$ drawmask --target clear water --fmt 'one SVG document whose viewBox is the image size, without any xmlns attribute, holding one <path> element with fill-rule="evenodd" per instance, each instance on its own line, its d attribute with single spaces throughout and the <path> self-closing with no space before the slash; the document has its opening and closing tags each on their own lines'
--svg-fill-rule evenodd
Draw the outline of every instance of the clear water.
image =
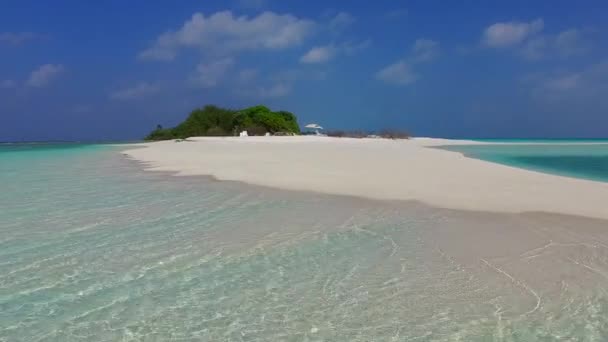
<svg viewBox="0 0 608 342">
<path fill-rule="evenodd" d="M 99 145 L 13 145 L 0 148 L 0 341 L 507 341 L 600 341 L 608 338 L 608 237 L 605 222 L 570 218 L 467 213 L 431 208 L 415 203 L 386 203 L 308 194 L 281 192 L 200 178 L 185 178 L 141 171 L 138 165 L 123 158 L 118 147 Z"/>
<path fill-rule="evenodd" d="M 447 146 L 442 148 L 463 153 L 471 157 L 507 165 L 560 175 L 600 181 L 608 181 L 608 141 L 602 140 L 587 140 L 583 141 L 571 140 L 560 140 L 548 142 L 540 140 L 536 141 L 516 141 L 510 140 L 504 144 Z"/>
</svg>

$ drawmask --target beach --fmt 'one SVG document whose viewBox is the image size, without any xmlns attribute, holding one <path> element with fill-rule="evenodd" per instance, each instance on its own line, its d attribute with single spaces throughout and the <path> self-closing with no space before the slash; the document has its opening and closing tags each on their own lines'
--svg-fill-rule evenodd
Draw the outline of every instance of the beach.
<svg viewBox="0 0 608 342">
<path fill-rule="evenodd" d="M 422 138 L 403 140 L 335 138 L 310 136 L 294 137 L 192 138 L 180 143 L 169 141 L 140 144 L 124 152 L 127 156 L 145 164 L 147 170 L 172 172 L 179 176 L 205 175 L 220 179 L 289 190 L 308 191 L 381 200 L 414 200 L 442 208 L 499 212 L 545 212 L 608 219 L 608 183 L 571 178 L 526 170 L 469 158 L 459 153 L 442 150 L 434 147 L 458 144 L 480 144 L 474 141 Z"/>
<path fill-rule="evenodd" d="M 408 174 L 391 176 L 376 164 L 387 163 L 403 173 L 408 161 L 428 161 L 427 152 L 440 155 L 445 175 L 454 170 L 443 158 L 458 160 L 456 168 L 464 169 L 470 160 L 518 179 L 511 168 L 467 158 L 458 153 L 428 147 L 450 141 L 424 140 L 397 141 L 282 138 L 202 139 L 195 142 L 112 145 L 63 144 L 3 146 L 0 150 L 0 178 L 5 186 L 0 199 L 0 341 L 287 341 L 291 340 L 328 341 L 531 341 L 546 340 L 599 341 L 608 337 L 608 220 L 557 213 L 542 213 L 511 205 L 511 210 L 449 209 L 430 204 L 417 193 L 386 201 L 374 183 L 389 192 L 388 180 L 396 180 L 397 189 L 423 189 L 408 181 Z M 125 149 L 129 154 L 150 153 L 159 160 L 143 162 L 123 154 Z M 255 172 L 268 172 L 282 183 L 275 184 Z M 427 184 L 420 164 L 413 175 Z M 297 191 L 286 190 L 290 180 L 299 180 Z M 568 179 L 520 170 L 546 179 Z M 597 185 L 601 183 L 571 179 L 575 184 Z M 330 187 L 332 181 L 345 187 L 322 189 L 320 184 Z M 428 171 L 438 183 L 440 171 Z M 471 193 L 450 199 L 471 198 Z M 210 176 L 237 181 L 217 181 Z M 368 176 L 363 185 L 354 182 Z M 584 196 L 575 200 L 588 204 Z M 370 190 L 379 198 L 365 195 Z M 405 151 L 412 156 L 398 158 Z M 162 159 L 169 166 L 159 167 Z"/>
<path fill-rule="evenodd" d="M 0 342 L 608 342 L 608 41 L 606 37 L 608 1 L 576 2 L 336 1 L 233 0 L 229 1 L 21 1 L 2 1 L 0 37 L 0 297 Z"/>
</svg>

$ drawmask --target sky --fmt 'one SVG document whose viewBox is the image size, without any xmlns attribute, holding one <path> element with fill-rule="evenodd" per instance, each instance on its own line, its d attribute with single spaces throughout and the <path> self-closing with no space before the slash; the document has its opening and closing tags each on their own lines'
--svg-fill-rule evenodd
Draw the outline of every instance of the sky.
<svg viewBox="0 0 608 342">
<path fill-rule="evenodd" d="M 97 1 L 61 0 L 49 1 L 3 0 L 0 11 L 0 141 L 65 140 L 139 140 L 158 124 L 169 127 L 182 121 L 191 110 L 209 103 L 234 109 L 262 103 L 274 110 L 287 110 L 296 114 L 301 125 L 315 122 L 329 129 L 402 129 L 418 136 L 458 138 L 608 138 L 608 1 L 488 1 L 288 0 L 187 0 L 173 1 L 115 0 Z"/>
</svg>

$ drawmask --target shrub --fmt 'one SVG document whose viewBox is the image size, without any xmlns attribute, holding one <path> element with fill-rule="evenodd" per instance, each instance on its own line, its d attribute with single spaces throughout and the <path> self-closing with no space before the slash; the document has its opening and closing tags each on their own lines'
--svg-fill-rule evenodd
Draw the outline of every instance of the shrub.
<svg viewBox="0 0 608 342">
<path fill-rule="evenodd" d="M 327 131 L 325 134 L 330 137 L 344 137 L 346 136 L 346 132 L 341 130 L 335 130 L 331 131 Z"/>
<path fill-rule="evenodd" d="M 247 131 L 248 135 L 255 136 L 262 136 L 266 134 L 267 132 L 266 128 L 265 128 L 261 126 L 252 126 L 244 129 L 243 130 Z"/>
<path fill-rule="evenodd" d="M 408 139 L 410 138 L 410 134 L 405 131 L 390 129 L 384 129 L 379 132 L 378 135 L 383 138 L 392 139 Z"/>
<path fill-rule="evenodd" d="M 364 138 L 368 136 L 368 133 L 367 133 L 363 131 L 353 131 L 333 130 L 335 131 L 330 131 L 326 132 L 327 135 L 331 137 L 340 137 L 359 138 Z"/>
<path fill-rule="evenodd" d="M 170 129 L 163 129 L 162 126 L 158 125 L 156 129 L 149 134 L 145 139 L 146 140 L 167 140 L 174 139 L 173 131 Z"/>
<path fill-rule="evenodd" d="M 216 126 L 217 127 L 213 127 L 207 130 L 206 135 L 209 136 L 225 136 L 229 135 L 225 130 L 220 127 Z"/>
<path fill-rule="evenodd" d="M 284 132 L 299 134 L 300 130 L 295 115 L 285 111 L 273 112 L 267 107 L 260 105 L 258 105 L 238 111 L 235 118 L 235 125 L 238 131 L 242 131 L 249 127 L 257 126 L 262 127 L 269 133 Z"/>
<path fill-rule="evenodd" d="M 298 134 L 302 133 L 300 131 L 299 125 L 298 125 L 296 116 L 293 113 L 285 111 L 279 111 L 274 113 L 276 114 L 283 118 L 283 119 L 285 123 L 285 128 L 287 128 L 287 131 L 293 133 Z"/>
<path fill-rule="evenodd" d="M 204 136 L 212 128 L 216 127 L 221 128 L 225 135 L 229 135 L 232 130 L 234 123 L 235 112 L 231 110 L 221 108 L 216 106 L 208 105 L 201 109 L 197 109 L 193 110 L 185 121 L 181 123 L 173 129 L 175 136 L 179 138 L 185 138 L 193 136 Z M 219 130 L 213 130 L 212 132 L 217 134 Z"/>
</svg>

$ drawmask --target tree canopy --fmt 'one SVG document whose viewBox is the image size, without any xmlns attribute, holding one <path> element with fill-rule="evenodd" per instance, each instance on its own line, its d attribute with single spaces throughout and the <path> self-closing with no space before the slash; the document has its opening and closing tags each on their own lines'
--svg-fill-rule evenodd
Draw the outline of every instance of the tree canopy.
<svg viewBox="0 0 608 342">
<path fill-rule="evenodd" d="M 172 128 L 165 129 L 160 125 L 145 138 L 147 140 L 165 140 L 181 138 L 182 139 L 194 136 L 233 136 L 244 130 L 248 131 L 248 135 L 263 135 L 267 133 L 275 134 L 280 132 L 294 134 L 300 134 L 300 130 L 296 116 L 292 113 L 285 111 L 272 112 L 268 107 L 260 105 L 238 110 L 227 109 L 211 105 L 205 107 L 193 110 L 183 122 Z"/>
</svg>

